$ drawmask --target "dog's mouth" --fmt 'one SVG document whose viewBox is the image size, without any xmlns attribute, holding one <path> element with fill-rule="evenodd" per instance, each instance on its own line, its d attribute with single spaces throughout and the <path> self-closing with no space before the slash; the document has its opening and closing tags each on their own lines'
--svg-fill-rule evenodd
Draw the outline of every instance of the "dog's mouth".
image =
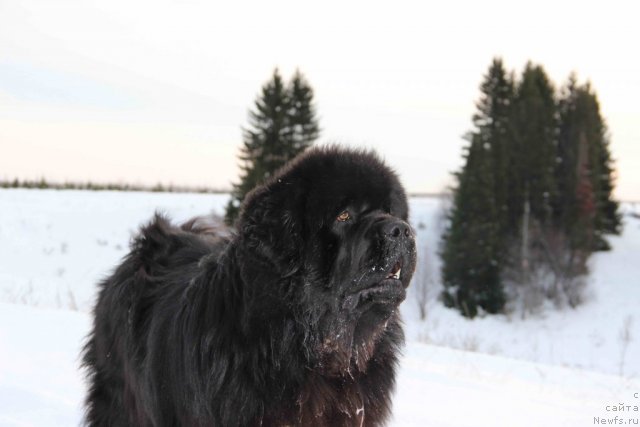
<svg viewBox="0 0 640 427">
<path fill-rule="evenodd" d="M 402 261 L 400 258 L 393 266 L 391 270 L 387 276 L 386 275 L 385 279 L 391 279 L 400 280 L 401 278 L 402 265 Z"/>
<path fill-rule="evenodd" d="M 401 258 L 399 258 L 385 274 L 384 276 L 378 275 L 376 280 L 371 282 L 370 285 L 363 289 L 358 290 L 365 294 L 376 293 L 385 294 L 397 288 L 401 289 L 403 287 L 401 279 L 402 277 L 402 270 L 403 262 Z"/>
<path fill-rule="evenodd" d="M 360 287 L 352 290 L 349 294 L 345 301 L 346 305 L 352 305 L 353 310 L 357 305 L 361 310 L 365 310 L 374 306 L 378 307 L 385 306 L 392 307 L 396 306 L 405 299 L 406 294 L 406 290 L 402 280 L 403 260 L 400 258 L 392 264 L 391 268 L 382 274 L 377 275 L 366 287 Z"/>
</svg>

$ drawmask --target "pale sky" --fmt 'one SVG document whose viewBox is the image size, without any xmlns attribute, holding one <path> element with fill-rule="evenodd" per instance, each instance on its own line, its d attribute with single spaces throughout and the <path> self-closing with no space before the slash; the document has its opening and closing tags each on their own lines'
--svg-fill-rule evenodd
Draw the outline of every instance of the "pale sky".
<svg viewBox="0 0 640 427">
<path fill-rule="evenodd" d="M 320 142 L 372 147 L 378 150 L 399 173 L 410 192 L 438 192 L 451 183 L 450 173 L 461 165 L 462 135 L 469 129 L 480 82 L 494 56 L 501 56 L 508 68 L 521 71 L 528 58 L 543 65 L 556 84 L 563 84 L 571 71 L 576 71 L 580 80 L 592 80 L 611 133 L 611 148 L 618 170 L 617 197 L 640 201 L 640 4 L 636 1 L 451 1 L 447 2 L 303 1 L 264 1 L 0 0 L 0 178 L 40 178 L 55 180 L 181 184 L 228 188 L 238 175 L 237 156 L 248 111 L 260 89 L 277 66 L 287 79 L 297 67 L 305 74 L 315 90 L 317 109 L 323 131 Z"/>
</svg>

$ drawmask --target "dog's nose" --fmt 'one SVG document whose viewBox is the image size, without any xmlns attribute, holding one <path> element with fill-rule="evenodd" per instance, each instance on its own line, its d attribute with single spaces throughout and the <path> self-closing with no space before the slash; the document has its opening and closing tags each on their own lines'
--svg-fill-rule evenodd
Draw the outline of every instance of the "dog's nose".
<svg viewBox="0 0 640 427">
<path fill-rule="evenodd" d="M 393 220 L 389 220 L 384 223 L 382 227 L 382 232 L 385 237 L 391 239 L 397 239 L 403 237 L 407 237 L 411 236 L 411 229 L 409 225 L 405 222 L 401 220 L 395 219 Z"/>
</svg>

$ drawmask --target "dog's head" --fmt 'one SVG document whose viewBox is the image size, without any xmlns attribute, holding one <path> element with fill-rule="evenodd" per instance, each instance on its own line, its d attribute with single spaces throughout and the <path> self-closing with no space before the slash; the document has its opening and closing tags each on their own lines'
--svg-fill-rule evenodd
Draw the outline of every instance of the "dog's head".
<svg viewBox="0 0 640 427">
<path fill-rule="evenodd" d="M 286 289 L 273 290 L 275 296 L 286 299 L 282 303 L 292 305 L 313 329 L 313 346 L 318 352 L 336 360 L 321 362 L 331 365 L 330 370 L 342 370 L 357 352 L 366 362 L 376 342 L 404 298 L 416 263 L 414 232 L 407 222 L 408 210 L 406 195 L 395 173 L 371 152 L 334 148 L 311 149 L 289 164 L 266 184 L 249 195 L 239 223 L 239 233 L 244 242 L 264 263 L 281 277 L 292 279 Z"/>
</svg>

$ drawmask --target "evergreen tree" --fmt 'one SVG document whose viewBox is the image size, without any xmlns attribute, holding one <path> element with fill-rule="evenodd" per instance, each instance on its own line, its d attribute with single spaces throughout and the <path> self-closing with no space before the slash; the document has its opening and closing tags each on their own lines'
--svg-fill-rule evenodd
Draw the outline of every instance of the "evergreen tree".
<svg viewBox="0 0 640 427">
<path fill-rule="evenodd" d="M 443 296 L 446 305 L 457 307 L 466 317 L 475 317 L 479 306 L 491 314 L 503 310 L 505 299 L 500 276 L 506 230 L 508 185 L 508 146 L 512 137 L 512 110 L 514 87 L 512 79 L 508 76 L 500 59 L 494 59 L 481 85 L 481 96 L 476 105 L 477 111 L 473 116 L 474 129 L 468 136 L 470 143 L 464 167 L 457 175 L 459 183 L 455 193 L 449 226 L 444 236 L 442 277 L 445 288 Z"/>
<path fill-rule="evenodd" d="M 515 101 L 514 138 L 510 153 L 509 229 L 517 230 L 521 222 L 525 204 L 529 202 L 532 218 L 544 224 L 549 224 L 552 219 L 552 203 L 556 194 L 555 178 L 557 117 L 553 86 L 542 67 L 528 63 L 525 68 L 518 86 Z"/>
<path fill-rule="evenodd" d="M 481 96 L 476 105 L 477 111 L 472 118 L 475 129 L 473 133 L 478 142 L 491 151 L 491 155 L 495 202 L 501 239 L 505 237 L 507 233 L 509 182 L 508 172 L 509 168 L 509 154 L 514 136 L 513 121 L 514 117 L 513 106 L 515 91 L 513 77 L 507 73 L 501 59 L 495 57 L 481 86 Z"/>
<path fill-rule="evenodd" d="M 584 88 L 588 100 L 589 112 L 590 135 L 594 138 L 590 141 L 590 160 L 593 166 L 591 173 L 592 183 L 595 194 L 596 212 L 595 216 L 596 250 L 608 249 L 610 245 L 603 239 L 603 234 L 619 234 L 622 226 L 621 215 L 618 210 L 619 204 L 613 197 L 614 182 L 613 171 L 613 161 L 610 155 L 608 130 L 600 112 L 599 101 L 588 83 Z"/>
<path fill-rule="evenodd" d="M 443 264 L 442 276 L 444 288 L 443 297 L 445 304 L 450 307 L 455 306 L 465 317 L 475 317 L 479 307 L 490 313 L 497 313 L 503 309 L 505 298 L 500 279 L 500 270 L 499 261 L 501 249 L 499 231 L 499 216 L 494 191 L 494 177 L 492 171 L 493 158 L 490 148 L 482 142 L 478 134 L 472 134 L 465 165 L 458 177 L 459 183 L 454 195 L 454 203 L 450 216 L 450 224 L 444 236 L 444 246 L 442 254 Z"/>
<path fill-rule="evenodd" d="M 612 197 L 613 184 L 611 160 L 606 126 L 600 114 L 598 101 L 589 84 L 577 86 L 575 76 L 571 76 L 563 92 L 559 105 L 560 118 L 558 148 L 558 162 L 556 170 L 556 179 L 559 191 L 556 206 L 556 216 L 561 226 L 569 235 L 574 248 L 581 248 L 587 251 L 607 249 L 609 245 L 602 235 L 606 233 L 619 233 L 621 225 L 621 219 L 618 210 L 618 204 Z"/>
<path fill-rule="evenodd" d="M 291 134 L 291 147 L 290 156 L 293 157 L 311 145 L 318 137 L 320 131 L 313 104 L 313 93 L 312 89 L 300 71 L 297 69 L 289 85 L 289 115 Z"/>
<path fill-rule="evenodd" d="M 556 171 L 555 175 L 558 191 L 554 207 L 555 221 L 557 226 L 567 234 L 572 249 L 586 252 L 590 252 L 593 245 L 595 208 L 595 195 L 592 177 L 593 164 L 591 155 L 594 137 L 590 107 L 589 93 L 577 85 L 575 77 L 572 75 L 562 92 L 559 104 L 559 126 Z"/>
<path fill-rule="evenodd" d="M 567 83 L 561 90 L 560 99 L 558 103 L 559 125 L 556 170 L 555 176 L 558 192 L 554 202 L 554 215 L 556 223 L 561 227 L 567 229 L 576 219 L 577 213 L 574 208 L 576 204 L 576 192 L 578 176 L 577 170 L 578 166 L 578 148 L 583 125 L 584 112 L 579 111 L 582 103 L 581 98 L 575 75 L 571 74 Z"/>
<path fill-rule="evenodd" d="M 260 96 L 255 100 L 255 109 L 249 113 L 249 127 L 243 130 L 243 146 L 239 157 L 242 163 L 240 183 L 233 185 L 232 195 L 226 209 L 225 222 L 231 226 L 237 219 L 242 201 L 247 193 L 270 176 L 287 162 L 312 144 L 320 134 L 313 104 L 313 91 L 300 72 L 296 72 L 287 88 L 276 68 L 270 81 L 263 86 Z"/>
</svg>

